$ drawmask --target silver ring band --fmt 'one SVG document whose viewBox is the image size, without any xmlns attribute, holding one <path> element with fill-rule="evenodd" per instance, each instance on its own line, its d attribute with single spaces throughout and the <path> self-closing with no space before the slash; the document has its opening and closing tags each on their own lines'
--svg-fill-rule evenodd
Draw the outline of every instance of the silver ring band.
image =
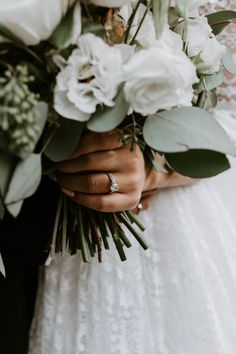
<svg viewBox="0 0 236 354">
<path fill-rule="evenodd" d="M 108 177 L 109 177 L 110 183 L 110 193 L 114 193 L 119 191 L 119 184 L 118 182 L 112 173 L 109 172 L 105 172 Z"/>
</svg>

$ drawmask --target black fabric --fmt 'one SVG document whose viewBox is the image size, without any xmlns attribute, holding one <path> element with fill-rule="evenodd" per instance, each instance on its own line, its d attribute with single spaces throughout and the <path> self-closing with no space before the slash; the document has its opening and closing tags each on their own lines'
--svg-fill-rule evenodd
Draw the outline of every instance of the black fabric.
<svg viewBox="0 0 236 354">
<path fill-rule="evenodd" d="M 37 280 L 38 266 L 44 263 L 47 256 L 46 250 L 52 231 L 58 197 L 58 190 L 54 182 L 45 176 L 38 190 L 34 196 L 25 201 L 21 212 L 17 220 L 7 214 L 2 222 L 0 220 L 0 251 L 2 255 L 6 269 L 7 278 L 5 279 L 0 275 L 0 354 L 27 354 L 28 334 L 32 317 L 37 287 Z"/>
</svg>

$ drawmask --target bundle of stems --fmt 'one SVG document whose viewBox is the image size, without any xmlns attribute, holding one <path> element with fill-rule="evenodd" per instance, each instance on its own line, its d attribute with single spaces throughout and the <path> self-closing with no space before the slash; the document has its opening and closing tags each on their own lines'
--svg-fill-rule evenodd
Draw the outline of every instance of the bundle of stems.
<svg viewBox="0 0 236 354">
<path fill-rule="evenodd" d="M 122 262 L 126 260 L 125 247 L 130 248 L 132 244 L 123 229 L 124 225 L 145 250 L 149 248 L 143 239 L 142 234 L 144 227 L 134 215 L 130 211 L 111 213 L 102 213 L 77 204 L 66 196 L 62 194 L 60 197 L 55 218 L 54 228 L 49 247 L 50 254 L 52 258 L 57 254 L 68 255 L 74 255 L 80 250 L 82 255 L 83 261 L 88 263 L 96 254 L 100 263 L 102 262 L 103 249 L 110 250 L 109 239 L 112 239 Z"/>
</svg>

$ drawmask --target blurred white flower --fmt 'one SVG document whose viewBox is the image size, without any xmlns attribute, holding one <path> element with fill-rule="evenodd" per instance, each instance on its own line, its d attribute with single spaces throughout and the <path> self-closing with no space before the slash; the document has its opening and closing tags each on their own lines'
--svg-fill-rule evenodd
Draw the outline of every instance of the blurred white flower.
<svg viewBox="0 0 236 354">
<path fill-rule="evenodd" d="M 121 7 L 126 4 L 130 3 L 131 0 L 89 0 L 90 2 L 91 3 L 97 6 L 113 8 L 117 7 L 117 8 Z"/>
<path fill-rule="evenodd" d="M 145 13 L 147 9 L 145 5 L 141 4 L 140 5 L 137 11 L 131 26 L 129 34 L 129 42 L 132 40 L 138 30 L 137 36 L 136 37 L 136 41 L 144 48 L 148 48 L 146 47 L 152 46 L 156 39 L 156 35 L 154 21 L 151 11 L 148 11 L 144 19 L 144 21 L 143 18 Z M 132 3 L 124 6 L 120 9 L 119 14 L 126 22 L 127 23 L 134 9 L 134 3 Z M 143 20 L 142 24 L 140 28 L 139 29 L 139 24 L 140 26 L 142 19 Z"/>
<path fill-rule="evenodd" d="M 162 48 L 168 47 L 174 50 L 183 50 L 183 43 L 182 39 L 180 35 L 170 30 L 168 25 L 165 27 L 160 38 L 158 39 L 156 38 L 156 34 L 154 21 L 153 14 L 149 10 L 144 19 L 143 18 L 145 13 L 147 9 L 142 3 L 140 5 L 134 19 L 130 30 L 129 37 L 129 41 L 131 41 L 138 30 L 136 40 L 142 48 L 147 48 L 155 46 Z M 133 10 L 134 6 L 130 5 L 125 5 L 120 9 L 119 14 L 127 23 L 131 15 Z M 142 25 L 139 27 L 143 19 Z"/>
<path fill-rule="evenodd" d="M 182 3 L 186 8 L 188 12 L 189 16 L 198 16 L 199 14 L 199 8 L 204 5 L 205 5 L 211 1 L 207 0 L 182 0 Z M 176 4 L 176 0 L 171 0 L 171 6 L 175 6 Z"/>
<path fill-rule="evenodd" d="M 0 23 L 16 34 L 28 45 L 36 45 L 42 40 L 48 39 L 54 30 L 61 21 L 69 8 L 75 1 L 75 0 L 22 0 L 0 0 Z M 76 36 L 81 32 L 81 23 L 80 6 L 78 2 L 75 13 L 74 22 L 75 20 Z M 1 37 L 0 42 L 6 40 Z"/>
<path fill-rule="evenodd" d="M 55 89 L 54 106 L 55 110 L 63 117 L 80 121 L 87 121 L 96 110 L 97 105 L 102 104 L 109 106 L 114 106 L 114 99 L 117 94 L 120 85 L 123 79 L 122 71 L 123 55 L 123 50 L 125 46 L 117 46 L 109 47 L 101 38 L 89 33 L 80 37 L 78 43 L 79 48 L 75 49 L 69 58 L 67 64 L 57 76 L 57 84 Z"/>
<path fill-rule="evenodd" d="M 220 67 L 221 60 L 225 52 L 225 47 L 220 44 L 212 32 L 212 30 L 207 21 L 207 18 L 204 16 L 199 16 L 190 20 L 189 18 L 187 31 L 185 31 L 183 22 L 176 27 L 176 31 L 183 36 L 187 46 L 187 52 L 189 57 L 196 63 L 197 69 L 200 74 L 210 75 L 218 71 Z"/>
<path fill-rule="evenodd" d="M 198 82 L 195 67 L 185 54 L 181 51 L 175 52 L 167 47 L 164 49 L 157 47 L 151 47 L 142 50 L 133 56 L 129 62 L 124 67 L 125 77 L 124 92 L 125 98 L 130 104 L 133 110 L 145 116 L 151 114 L 153 114 L 162 109 L 167 110 L 177 106 L 182 106 L 191 105 L 193 94 L 193 84 Z"/>
</svg>

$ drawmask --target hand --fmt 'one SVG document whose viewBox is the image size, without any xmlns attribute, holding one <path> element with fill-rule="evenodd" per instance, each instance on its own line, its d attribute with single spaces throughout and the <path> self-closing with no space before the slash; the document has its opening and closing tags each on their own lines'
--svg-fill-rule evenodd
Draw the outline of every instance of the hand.
<svg viewBox="0 0 236 354">
<path fill-rule="evenodd" d="M 100 134 L 88 133 L 82 139 L 78 147 L 70 159 L 59 164 L 57 177 L 57 181 L 63 190 L 76 202 L 87 207 L 104 212 L 113 212 L 134 209 L 139 202 L 144 188 L 146 176 L 144 156 L 137 145 L 132 153 L 129 146 L 124 147 L 121 141 L 121 135 L 117 133 Z M 106 175 L 106 171 L 112 173 L 119 184 L 119 192 L 114 193 L 110 193 L 110 178 Z"/>
</svg>

